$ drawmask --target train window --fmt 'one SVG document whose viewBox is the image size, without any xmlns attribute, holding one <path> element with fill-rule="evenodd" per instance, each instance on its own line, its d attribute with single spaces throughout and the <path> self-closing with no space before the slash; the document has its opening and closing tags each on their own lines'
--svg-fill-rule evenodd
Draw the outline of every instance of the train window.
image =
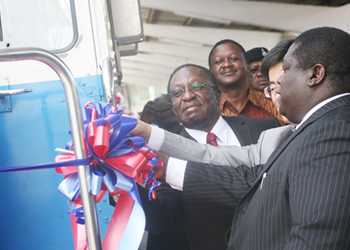
<svg viewBox="0 0 350 250">
<path fill-rule="evenodd" d="M 74 46 L 78 36 L 77 31 L 77 27 L 74 4 L 74 0 L 25 0 L 0 0 L 0 6 L 2 33 L 2 39 L 0 42 L 0 48 L 4 48 L 9 47 L 13 48 L 22 47 L 36 47 L 45 49 L 55 53 L 65 52 Z"/>
</svg>

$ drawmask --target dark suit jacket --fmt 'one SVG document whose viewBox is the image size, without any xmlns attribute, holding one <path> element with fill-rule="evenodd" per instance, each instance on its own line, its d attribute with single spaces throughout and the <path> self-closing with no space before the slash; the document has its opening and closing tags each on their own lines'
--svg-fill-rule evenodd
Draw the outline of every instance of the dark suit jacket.
<svg viewBox="0 0 350 250">
<path fill-rule="evenodd" d="M 256 250 L 335 249 L 350 249 L 350 111 L 350 97 L 346 96 L 333 101 L 316 112 L 273 153 L 265 165 L 255 168 L 248 168 L 244 167 L 234 168 L 192 164 L 186 170 L 184 184 L 184 199 L 199 202 L 207 199 L 220 206 L 227 206 L 234 213 L 228 249 L 243 250 Z"/>
<path fill-rule="evenodd" d="M 174 249 L 185 250 L 191 248 L 191 250 L 220 249 L 224 249 L 226 238 L 222 235 L 228 231 L 232 220 L 232 215 L 231 210 L 216 208 L 217 212 L 215 215 L 212 210 L 207 210 L 205 206 L 198 206 L 189 202 L 183 203 L 182 192 L 173 189 L 163 183 L 158 193 L 158 200 L 149 202 L 146 198 L 145 193 L 141 194 L 146 215 L 146 220 L 150 243 L 155 247 L 151 248 L 157 250 L 167 249 Z M 224 118 L 231 127 L 242 145 L 246 145 L 256 143 L 261 131 L 278 126 L 278 123 L 272 119 L 267 119 L 257 120 L 241 116 L 238 117 L 226 117 Z M 188 138 L 194 139 L 183 129 L 180 134 Z M 157 238 L 164 238 L 165 243 L 160 242 Z M 173 235 L 170 238 L 169 234 Z"/>
<path fill-rule="evenodd" d="M 191 250 L 216 250 L 225 249 L 227 240 L 225 236 L 229 231 L 232 219 L 232 210 L 227 208 L 226 206 L 216 206 L 218 205 L 211 206 L 212 203 L 206 201 L 202 202 L 193 202 L 190 200 L 184 200 L 183 202 L 185 219 L 184 223 L 190 244 Z M 262 119 L 258 120 L 249 118 L 242 116 L 237 117 L 225 117 L 225 119 L 235 133 L 242 146 L 256 143 L 259 136 L 262 131 L 270 128 L 278 126 L 277 122 L 271 119 Z"/>
</svg>

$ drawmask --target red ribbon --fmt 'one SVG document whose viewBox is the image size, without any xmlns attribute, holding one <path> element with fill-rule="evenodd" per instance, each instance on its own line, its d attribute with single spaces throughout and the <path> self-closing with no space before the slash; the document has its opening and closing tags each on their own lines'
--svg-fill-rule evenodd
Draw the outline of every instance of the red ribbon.
<svg viewBox="0 0 350 250">
<path fill-rule="evenodd" d="M 90 148 L 97 159 L 91 161 L 90 166 L 98 168 L 102 162 L 111 168 L 117 170 L 124 175 L 133 179 L 140 185 L 144 185 L 148 175 L 154 166 L 149 161 L 157 155 L 146 149 L 139 149 L 125 155 L 109 157 L 107 156 L 110 149 L 110 139 L 112 130 L 111 125 L 107 122 L 97 125 L 96 120 L 98 116 L 96 109 L 91 109 L 91 121 L 87 124 L 86 137 L 87 148 Z M 119 196 L 113 215 L 108 225 L 106 234 L 103 244 L 103 250 L 114 250 L 118 249 L 123 233 L 128 223 L 134 205 L 134 201 L 128 192 L 117 189 L 112 195 L 118 194 Z M 73 232 L 74 246 L 75 250 L 87 250 L 86 230 L 85 225 L 78 224 L 75 216 L 70 215 Z M 76 166 L 63 167 L 56 168 L 57 173 L 63 174 L 65 178 L 78 172 Z M 65 153 L 56 157 L 56 162 L 59 162 L 76 159 L 75 154 L 71 153 Z M 105 185 L 94 198 L 97 203 L 103 198 L 106 191 Z M 73 201 L 74 206 L 81 207 L 81 201 L 79 197 Z M 163 167 L 161 162 L 158 167 Z"/>
</svg>

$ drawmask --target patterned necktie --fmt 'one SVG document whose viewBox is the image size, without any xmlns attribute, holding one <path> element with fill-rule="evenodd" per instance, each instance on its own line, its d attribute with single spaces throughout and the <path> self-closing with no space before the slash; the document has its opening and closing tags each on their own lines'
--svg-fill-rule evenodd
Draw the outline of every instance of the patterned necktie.
<svg viewBox="0 0 350 250">
<path fill-rule="evenodd" d="M 218 146 L 217 139 L 217 137 L 214 133 L 210 132 L 207 134 L 207 144 L 213 145 L 214 146 Z"/>
</svg>

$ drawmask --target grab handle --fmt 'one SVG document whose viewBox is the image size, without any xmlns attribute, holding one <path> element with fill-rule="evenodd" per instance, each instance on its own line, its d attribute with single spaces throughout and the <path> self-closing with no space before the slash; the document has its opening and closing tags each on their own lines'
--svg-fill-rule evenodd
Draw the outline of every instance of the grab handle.
<svg viewBox="0 0 350 250">
<path fill-rule="evenodd" d="M 32 90 L 30 89 L 13 89 L 9 90 L 0 90 L 0 98 L 2 98 L 6 96 L 10 96 L 23 94 L 32 92 Z"/>
<path fill-rule="evenodd" d="M 64 88 L 66 98 L 73 141 L 76 159 L 85 159 L 86 155 L 84 147 L 83 134 L 83 125 L 79 99 L 75 87 L 75 81 L 71 72 L 64 62 L 57 56 L 45 50 L 36 48 L 23 48 L 21 49 L 4 49 L 0 50 L 0 62 L 9 61 L 13 61 L 34 60 L 39 61 L 49 66 L 53 70 L 54 70 L 61 80 Z M 97 218 L 95 203 L 90 194 L 88 189 L 87 174 L 86 167 L 83 165 L 79 165 L 78 170 L 81 188 L 80 190 L 82 202 L 83 203 L 89 250 L 102 250 L 100 235 Z"/>
</svg>

